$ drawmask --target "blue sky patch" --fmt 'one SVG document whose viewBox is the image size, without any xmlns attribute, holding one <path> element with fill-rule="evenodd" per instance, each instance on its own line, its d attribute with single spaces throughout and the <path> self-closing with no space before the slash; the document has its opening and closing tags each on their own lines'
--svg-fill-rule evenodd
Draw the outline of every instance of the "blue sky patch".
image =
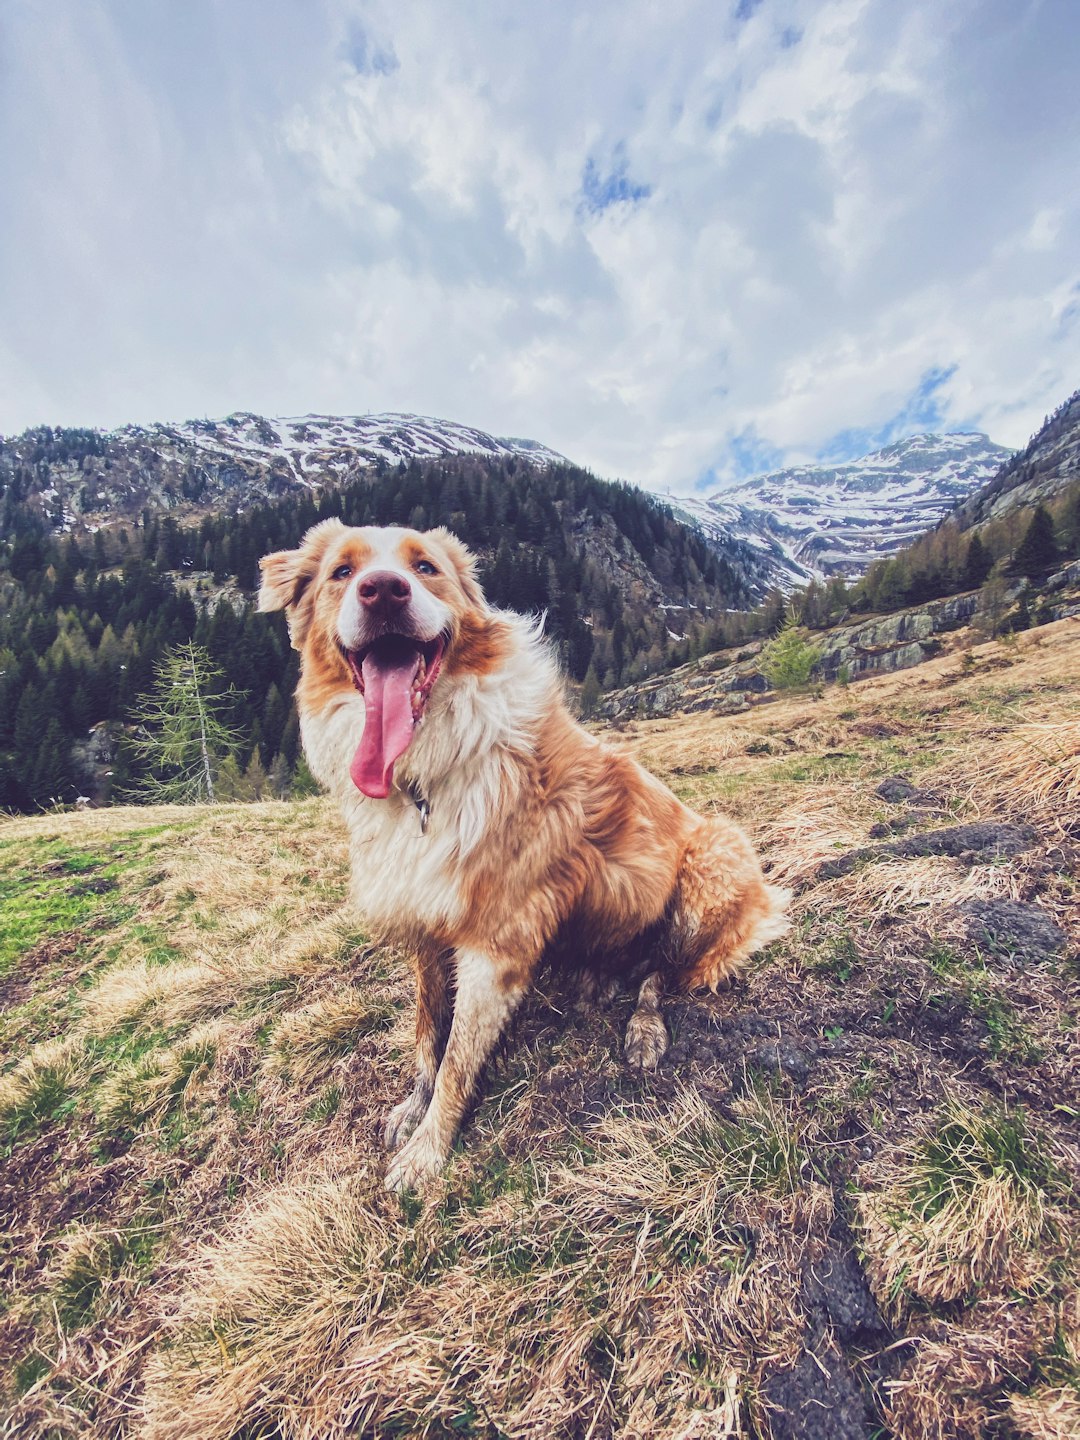
<svg viewBox="0 0 1080 1440">
<path fill-rule="evenodd" d="M 645 199 L 652 193 L 652 186 L 632 181 L 628 175 L 628 164 L 623 147 L 620 143 L 613 153 L 611 165 L 605 173 L 591 156 L 587 159 L 582 176 L 582 206 L 589 213 L 598 214 L 616 204 L 633 204 Z"/>
<path fill-rule="evenodd" d="M 713 466 L 699 475 L 693 486 L 694 492 L 712 493 L 750 477 L 783 468 L 785 453 L 760 436 L 754 427 L 749 427 L 735 436 L 728 442 L 726 454 L 728 464 L 724 472 Z"/>
<path fill-rule="evenodd" d="M 939 392 L 956 371 L 956 364 L 948 367 L 934 367 L 923 373 L 919 383 L 900 410 L 882 425 L 874 427 L 854 427 L 840 431 L 830 437 L 820 449 L 816 458 L 819 463 L 839 463 L 858 458 L 911 435 L 920 433 L 963 430 L 966 426 L 945 420 Z"/>
<path fill-rule="evenodd" d="M 383 48 L 373 43 L 367 33 L 359 23 L 353 22 L 349 27 L 343 47 L 344 56 L 359 74 L 389 75 L 398 70 L 400 63 L 392 48 Z"/>
</svg>

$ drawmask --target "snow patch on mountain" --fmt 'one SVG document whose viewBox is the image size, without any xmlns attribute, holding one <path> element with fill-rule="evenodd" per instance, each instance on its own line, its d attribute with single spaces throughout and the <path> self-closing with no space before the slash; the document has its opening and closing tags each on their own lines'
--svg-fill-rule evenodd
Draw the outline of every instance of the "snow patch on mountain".
<svg viewBox="0 0 1080 1440">
<path fill-rule="evenodd" d="M 315 485 L 344 480 L 367 466 L 466 453 L 521 457 L 540 465 L 565 463 L 565 457 L 533 440 L 497 437 L 459 423 L 398 412 L 354 416 L 309 415 L 269 419 L 242 411 L 219 420 L 196 420 L 174 425 L 129 426 L 112 433 L 113 437 L 145 441 L 155 448 L 188 449 L 216 462 L 241 458 L 274 469 L 285 468 L 300 484 Z"/>
<path fill-rule="evenodd" d="M 693 521 L 714 541 L 743 540 L 767 563 L 775 582 L 787 589 L 832 574 L 859 575 L 875 560 L 891 555 L 928 530 L 996 473 L 1011 452 L 978 432 L 946 435 L 917 434 L 859 459 L 832 466 L 798 466 L 752 478 L 708 498 L 664 496 L 677 513 Z"/>
</svg>

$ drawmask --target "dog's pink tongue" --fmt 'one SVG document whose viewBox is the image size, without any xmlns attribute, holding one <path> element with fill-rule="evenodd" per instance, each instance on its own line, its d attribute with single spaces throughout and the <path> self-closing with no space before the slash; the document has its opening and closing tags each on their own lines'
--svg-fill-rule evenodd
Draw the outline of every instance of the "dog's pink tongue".
<svg viewBox="0 0 1080 1440">
<path fill-rule="evenodd" d="M 420 662 L 420 652 L 414 645 L 385 641 L 377 644 L 365 657 L 362 664 L 366 712 L 364 731 L 350 768 L 351 779 L 362 792 L 372 798 L 384 798 L 389 794 L 395 762 L 409 746 L 415 732 L 410 690 Z"/>
</svg>

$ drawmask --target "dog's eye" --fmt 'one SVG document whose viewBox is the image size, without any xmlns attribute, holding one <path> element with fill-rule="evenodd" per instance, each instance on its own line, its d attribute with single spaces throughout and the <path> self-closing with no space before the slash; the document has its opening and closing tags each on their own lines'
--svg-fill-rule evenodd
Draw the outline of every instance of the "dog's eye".
<svg viewBox="0 0 1080 1440">
<path fill-rule="evenodd" d="M 343 564 L 335 569 L 332 573 L 332 578 L 336 580 L 343 580 L 349 578 L 352 573 L 352 567 L 348 564 Z"/>
<path fill-rule="evenodd" d="M 418 573 L 425 575 L 436 575 L 439 573 L 435 566 L 426 560 L 420 560 L 415 563 L 414 568 Z"/>
</svg>

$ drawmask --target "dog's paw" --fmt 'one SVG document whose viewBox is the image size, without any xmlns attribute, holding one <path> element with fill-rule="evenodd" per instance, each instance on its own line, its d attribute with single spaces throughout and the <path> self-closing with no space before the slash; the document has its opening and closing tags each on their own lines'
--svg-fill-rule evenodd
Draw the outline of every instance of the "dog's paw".
<svg viewBox="0 0 1080 1440">
<path fill-rule="evenodd" d="M 429 1101 L 428 1095 L 415 1089 L 405 1100 L 392 1108 L 387 1117 L 384 1132 L 384 1145 L 389 1150 L 395 1150 L 409 1139 L 425 1115 Z"/>
<path fill-rule="evenodd" d="M 437 1143 L 421 1125 L 390 1160 L 384 1182 L 387 1189 L 400 1193 L 419 1189 L 424 1182 L 440 1172 L 447 1158 L 448 1150 Z"/>
<path fill-rule="evenodd" d="M 624 1052 L 628 1065 L 641 1070 L 654 1069 L 666 1053 L 669 1046 L 669 1038 L 665 1022 L 659 1014 L 645 1014 L 635 1013 L 629 1021 L 626 1033 Z"/>
</svg>

